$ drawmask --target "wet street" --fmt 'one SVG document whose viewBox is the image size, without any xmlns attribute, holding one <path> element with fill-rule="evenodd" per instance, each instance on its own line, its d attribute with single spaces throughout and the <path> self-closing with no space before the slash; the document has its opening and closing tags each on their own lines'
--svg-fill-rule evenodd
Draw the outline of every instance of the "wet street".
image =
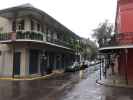
<svg viewBox="0 0 133 100">
<path fill-rule="evenodd" d="M 59 75 L 56 75 L 50 78 L 46 79 L 41 79 L 29 81 L 0 81 L 0 100 L 133 100 L 133 94 L 132 96 L 133 90 L 133 89 L 117 88 L 101 86 L 96 84 L 96 80 L 99 74 L 98 73 L 93 67 L 86 69 L 86 70 L 74 73 L 67 73 Z"/>
</svg>

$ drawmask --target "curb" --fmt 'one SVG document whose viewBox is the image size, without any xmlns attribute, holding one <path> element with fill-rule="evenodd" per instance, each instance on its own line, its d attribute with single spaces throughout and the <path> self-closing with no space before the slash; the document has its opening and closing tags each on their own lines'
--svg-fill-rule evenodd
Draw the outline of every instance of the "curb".
<svg viewBox="0 0 133 100">
<path fill-rule="evenodd" d="M 133 88 L 133 84 L 132 86 L 130 85 L 122 85 L 110 84 L 103 82 L 98 81 L 100 80 L 96 80 L 96 82 L 97 84 L 105 86 L 110 87 L 123 88 Z"/>
<path fill-rule="evenodd" d="M 26 78 L 19 78 L 5 77 L 1 77 L 0 80 L 11 81 L 28 81 L 40 79 L 46 79 L 54 75 L 54 74 L 58 74 L 56 73 L 52 73 L 44 76 L 40 76 L 31 78 L 27 77 L 28 78 L 24 77 Z"/>
</svg>

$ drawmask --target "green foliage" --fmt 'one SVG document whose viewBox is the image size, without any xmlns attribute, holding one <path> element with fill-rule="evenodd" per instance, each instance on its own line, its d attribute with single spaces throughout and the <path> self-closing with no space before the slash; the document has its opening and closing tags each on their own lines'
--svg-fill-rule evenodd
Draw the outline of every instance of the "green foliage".
<svg viewBox="0 0 133 100">
<path fill-rule="evenodd" d="M 82 42 L 82 49 L 81 53 L 83 58 L 87 60 L 91 60 L 95 59 L 97 52 L 97 47 L 95 43 L 89 39 L 85 39 L 83 40 L 87 42 L 83 43 L 85 42 Z"/>
<path fill-rule="evenodd" d="M 25 39 L 38 40 L 43 40 L 43 35 L 44 34 L 35 32 L 27 31 L 25 32 L 19 31 L 17 33 L 17 39 Z"/>
<path fill-rule="evenodd" d="M 113 30 L 113 25 L 106 20 L 106 21 L 101 24 L 99 24 L 98 28 L 94 29 L 94 32 L 92 36 L 95 38 L 99 45 L 100 46 L 104 43 L 106 43 L 107 42 L 110 37 L 111 39 L 111 37 Z"/>
</svg>

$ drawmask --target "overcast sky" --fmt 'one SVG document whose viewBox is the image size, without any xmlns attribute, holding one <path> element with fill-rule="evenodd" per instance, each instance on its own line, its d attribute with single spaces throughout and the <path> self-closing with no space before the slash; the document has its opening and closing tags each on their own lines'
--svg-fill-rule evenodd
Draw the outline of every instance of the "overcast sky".
<svg viewBox="0 0 133 100">
<path fill-rule="evenodd" d="M 89 36 L 91 39 L 92 30 L 96 28 L 97 27 L 99 23 L 104 22 L 107 18 L 110 22 L 114 23 L 116 11 L 116 1 L 118 0 L 1 0 L 0 7 L 0 9 L 6 8 L 14 6 L 19 5 L 26 3 L 29 3 L 38 8 L 44 11 L 53 17 L 64 25 L 71 30 L 77 34 L 82 37 L 88 38 Z"/>
</svg>

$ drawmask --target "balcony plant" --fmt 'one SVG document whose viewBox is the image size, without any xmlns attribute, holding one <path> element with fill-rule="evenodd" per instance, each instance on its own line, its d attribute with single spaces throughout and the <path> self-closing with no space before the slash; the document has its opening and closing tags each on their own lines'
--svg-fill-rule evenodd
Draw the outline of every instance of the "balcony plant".
<svg viewBox="0 0 133 100">
<path fill-rule="evenodd" d="M 23 37 L 22 31 L 17 31 L 17 34 L 16 39 L 23 39 L 24 35 Z"/>
<path fill-rule="evenodd" d="M 26 31 L 25 33 L 24 31 L 24 38 L 26 39 L 30 39 L 31 32 L 30 31 Z"/>
</svg>

